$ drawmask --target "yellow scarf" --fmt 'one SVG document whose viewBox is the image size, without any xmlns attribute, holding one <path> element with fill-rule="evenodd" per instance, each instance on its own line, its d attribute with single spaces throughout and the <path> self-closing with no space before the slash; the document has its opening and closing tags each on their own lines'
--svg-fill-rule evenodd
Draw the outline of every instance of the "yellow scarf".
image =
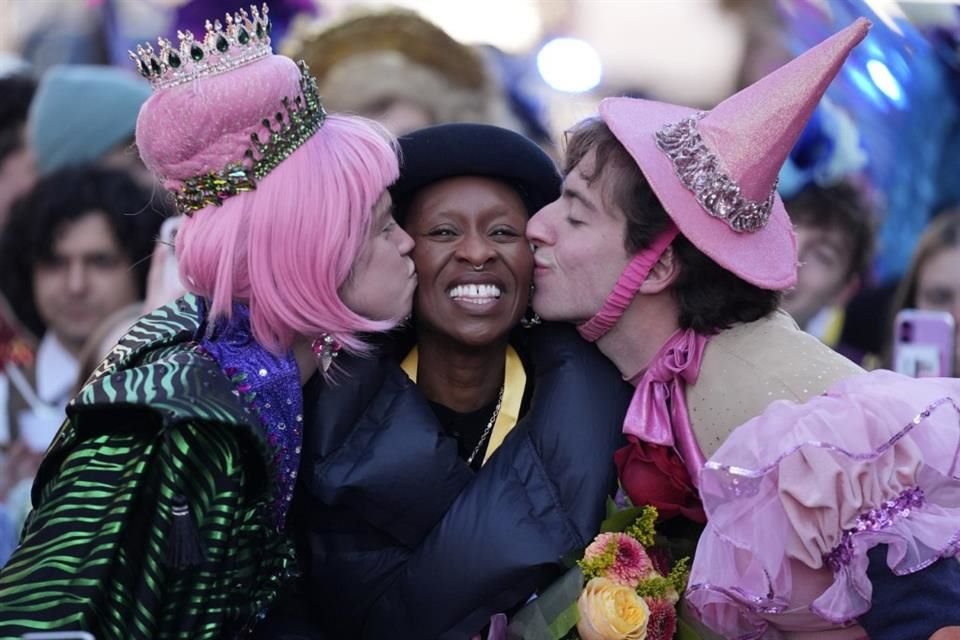
<svg viewBox="0 0 960 640">
<path fill-rule="evenodd" d="M 518 421 L 520 408 L 526 383 L 526 375 L 521 360 L 512 346 L 508 345 L 506 352 L 504 390 L 500 411 L 491 434 L 482 465 L 486 463 Z M 417 383 L 418 359 L 418 349 L 415 345 L 400 365 L 412 382 Z"/>
</svg>

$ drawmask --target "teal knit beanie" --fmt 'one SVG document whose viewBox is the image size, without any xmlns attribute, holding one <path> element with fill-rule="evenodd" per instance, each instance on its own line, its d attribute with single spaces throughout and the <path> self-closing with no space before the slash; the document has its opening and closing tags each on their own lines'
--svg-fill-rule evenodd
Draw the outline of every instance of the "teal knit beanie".
<svg viewBox="0 0 960 640">
<path fill-rule="evenodd" d="M 28 138 L 34 150 L 40 175 L 45 175 L 64 167 L 96 161 L 119 144 L 133 138 L 139 109 L 151 93 L 150 85 L 131 72 L 104 66 L 80 65 L 61 65 L 50 68 L 41 79 L 30 109 L 28 121 Z"/>
</svg>

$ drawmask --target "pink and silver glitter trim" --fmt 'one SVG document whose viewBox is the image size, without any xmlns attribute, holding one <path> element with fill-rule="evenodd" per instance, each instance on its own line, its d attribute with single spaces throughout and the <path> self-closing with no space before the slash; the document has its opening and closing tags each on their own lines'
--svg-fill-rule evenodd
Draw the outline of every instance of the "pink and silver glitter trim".
<svg viewBox="0 0 960 640">
<path fill-rule="evenodd" d="M 757 202 L 744 197 L 735 181 L 723 172 L 719 159 L 705 144 L 697 127 L 697 122 L 706 114 L 699 112 L 679 122 L 665 126 L 655 133 L 657 146 L 672 160 L 676 174 L 684 186 L 691 191 L 704 209 L 712 216 L 724 220 L 735 232 L 754 232 L 764 228 L 770 217 L 776 191 L 776 182 L 765 202 Z"/>
</svg>

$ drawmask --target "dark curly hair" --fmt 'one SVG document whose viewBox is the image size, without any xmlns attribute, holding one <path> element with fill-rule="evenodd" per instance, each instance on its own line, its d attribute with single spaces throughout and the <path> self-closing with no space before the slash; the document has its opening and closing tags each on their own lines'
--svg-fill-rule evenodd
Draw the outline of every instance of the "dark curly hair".
<svg viewBox="0 0 960 640">
<path fill-rule="evenodd" d="M 680 265 L 680 273 L 671 290 L 678 302 L 680 310 L 679 324 L 684 329 L 691 328 L 700 333 L 708 334 L 728 328 L 734 324 L 753 321 L 768 315 L 780 305 L 780 292 L 762 289 L 746 282 L 720 266 L 694 246 L 687 238 L 680 233 L 671 245 Z M 632 158 L 600 118 L 589 118 L 568 132 L 564 169 L 566 175 L 592 150 L 597 150 L 593 175 L 585 177 L 590 181 L 597 179 L 605 169 L 613 174 L 610 192 L 602 194 L 605 201 L 620 208 L 627 218 L 624 239 L 625 249 L 632 255 L 649 246 L 672 220 Z"/>
<path fill-rule="evenodd" d="M 45 329 L 34 302 L 33 275 L 35 267 L 52 259 L 55 241 L 64 226 L 95 212 L 104 214 L 113 233 L 114 239 L 131 264 L 140 297 L 144 296 L 149 260 L 160 225 L 170 212 L 157 197 L 153 203 L 151 193 L 124 172 L 105 168 L 82 167 L 65 169 L 47 176 L 15 204 L 5 228 L 0 233 L 0 289 L 26 328 L 39 337 Z"/>
<path fill-rule="evenodd" d="M 36 89 L 36 81 L 27 75 L 12 75 L 0 79 L 0 167 L 8 156 L 24 145 L 23 128 L 27 120 L 29 107 Z"/>
</svg>

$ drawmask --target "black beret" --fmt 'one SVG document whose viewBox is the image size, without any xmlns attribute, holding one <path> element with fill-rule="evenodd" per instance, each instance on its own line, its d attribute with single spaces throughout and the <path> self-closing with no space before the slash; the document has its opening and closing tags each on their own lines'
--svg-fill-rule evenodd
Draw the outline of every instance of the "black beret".
<svg viewBox="0 0 960 640">
<path fill-rule="evenodd" d="M 503 181 L 516 190 L 531 216 L 541 208 L 559 197 L 561 177 L 552 159 L 537 144 L 520 134 L 497 126 L 469 123 L 452 123 L 423 128 L 400 137 L 401 156 L 400 177 L 390 189 L 396 208 L 397 220 L 402 224 L 408 202 L 420 189 L 447 178 L 466 176 L 486 177 Z"/>
</svg>

